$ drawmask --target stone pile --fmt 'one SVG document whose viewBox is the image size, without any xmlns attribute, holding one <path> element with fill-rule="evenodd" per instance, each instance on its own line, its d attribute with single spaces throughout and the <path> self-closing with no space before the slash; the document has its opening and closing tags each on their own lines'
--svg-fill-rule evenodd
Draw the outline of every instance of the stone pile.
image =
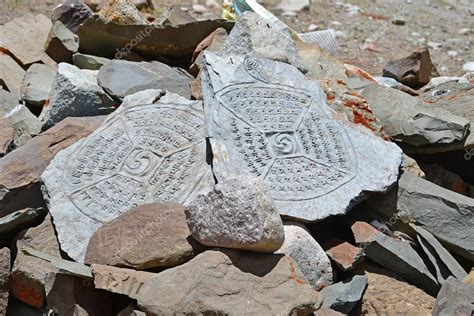
<svg viewBox="0 0 474 316">
<path fill-rule="evenodd" d="M 243 12 L 235 23 L 222 20 L 197 21 L 179 8 L 171 8 L 158 17 L 151 14 L 149 1 L 108 0 L 96 1 L 66 0 L 55 9 L 51 17 L 26 15 L 0 26 L 0 315 L 199 315 L 206 314 L 247 315 L 430 314 L 437 315 L 472 314 L 473 280 L 474 248 L 474 145 L 472 129 L 474 97 L 473 77 L 439 77 L 426 48 L 387 64 L 381 77 L 373 77 L 360 68 L 339 62 L 317 45 L 301 41 L 279 25 L 253 12 Z M 278 9 L 291 12 L 308 9 L 310 1 L 283 1 Z"/>
</svg>

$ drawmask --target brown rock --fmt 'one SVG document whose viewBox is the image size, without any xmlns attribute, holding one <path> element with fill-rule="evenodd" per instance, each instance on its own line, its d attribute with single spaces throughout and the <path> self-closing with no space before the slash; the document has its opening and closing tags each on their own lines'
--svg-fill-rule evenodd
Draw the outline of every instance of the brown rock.
<svg viewBox="0 0 474 316">
<path fill-rule="evenodd" d="M 94 264 L 91 266 L 94 279 L 95 288 L 109 291 L 114 293 L 126 295 L 133 299 L 137 299 L 144 283 L 157 275 L 154 273 L 134 270 Z"/>
<path fill-rule="evenodd" d="M 364 256 L 361 248 L 354 246 L 349 243 L 342 240 L 337 239 L 333 238 L 325 244 L 326 253 L 332 261 L 334 261 L 338 267 L 344 271 L 348 271 L 354 269 L 362 260 Z"/>
<path fill-rule="evenodd" d="M 369 224 L 365 222 L 357 221 L 352 224 L 351 228 L 354 235 L 355 240 L 357 244 L 365 244 L 373 242 L 380 233 L 378 230 Z"/>
<path fill-rule="evenodd" d="M 100 264 L 124 267 L 132 267 L 136 269 L 146 269 L 158 267 L 172 267 L 184 263 L 193 257 L 195 253 L 187 224 L 183 206 L 175 203 L 154 203 L 148 205 L 140 206 L 103 225 L 92 237 L 89 243 L 85 258 L 85 262 L 89 264 Z"/>
<path fill-rule="evenodd" d="M 127 0 L 108 0 L 105 6 L 100 10 L 98 14 L 110 21 L 116 24 L 123 25 L 140 25 L 147 24 L 146 20 L 141 16 L 137 8 L 131 3 Z"/>
<path fill-rule="evenodd" d="M 0 89 L 3 85 L 3 87 L 19 98 L 21 89 L 22 82 L 25 75 L 25 71 L 23 69 L 13 58 L 8 55 L 4 53 L 0 50 Z"/>
<path fill-rule="evenodd" d="M 464 282 L 465 284 L 474 285 L 474 268 L 472 268 L 470 273 L 469 273 L 464 280 Z"/>
<path fill-rule="evenodd" d="M 415 89 L 418 89 L 427 84 L 430 80 L 433 67 L 429 52 L 427 48 L 419 48 L 409 55 L 403 58 L 389 62 L 383 69 L 383 76 L 393 78 L 405 85 Z"/>
<path fill-rule="evenodd" d="M 46 277 L 49 272 L 55 274 L 58 270 L 50 263 L 41 259 L 24 254 L 20 249 L 25 246 L 30 247 L 52 256 L 61 257 L 58 243 L 49 214 L 39 226 L 24 230 L 19 234 L 16 245 L 19 250 L 13 265 L 11 281 L 11 294 L 19 300 L 36 308 L 41 309 L 44 305 L 46 297 L 45 287 Z"/>
<path fill-rule="evenodd" d="M 38 15 L 26 14 L 21 17 L 16 18 L 0 27 L 0 48 L 6 49 L 9 52 L 24 65 L 28 65 L 33 63 L 40 62 L 50 64 L 50 60 L 45 54 L 43 49 L 47 40 L 52 23 L 50 19 L 44 15 Z"/>
<path fill-rule="evenodd" d="M 164 271 L 145 283 L 141 290 L 138 300 L 139 307 L 148 315 L 180 314 L 185 315 L 219 314 L 224 315 L 282 315 L 297 314 L 306 315 L 316 310 L 321 304 L 319 295 L 308 282 L 293 260 L 286 255 L 265 254 L 233 250 L 219 251 L 210 250 L 199 255 L 191 261 L 180 266 Z"/>
<path fill-rule="evenodd" d="M 10 147 L 13 142 L 14 138 L 14 129 L 10 121 L 6 120 L 7 119 L 0 118 L 0 157 L 4 156 L 9 150 Z"/>
<path fill-rule="evenodd" d="M 9 248 L 2 248 L 0 251 L 0 316 L 5 316 L 8 303 L 9 290 L 10 280 L 11 267 L 10 260 L 11 260 Z"/>
<path fill-rule="evenodd" d="M 40 188 L 40 177 L 55 155 L 61 150 L 71 145 L 77 141 L 93 132 L 103 121 L 104 117 L 90 117 L 86 118 L 67 118 L 52 128 L 29 141 L 23 146 L 6 155 L 0 159 L 0 193 L 2 190 L 5 194 L 1 200 L 2 194 L 0 194 L 0 217 L 17 210 L 23 209 L 29 207 L 39 207 L 44 206 L 43 199 Z"/>
<path fill-rule="evenodd" d="M 55 311 L 55 315 L 87 316 L 102 315 L 106 316 L 113 315 L 112 310 L 112 294 L 101 290 L 95 289 L 92 280 L 86 280 L 66 274 L 58 274 L 54 275 L 50 274 L 46 277 L 46 284 L 47 302 L 48 308 Z"/>
<path fill-rule="evenodd" d="M 362 315 L 430 315 L 435 303 L 435 299 L 420 289 L 410 284 L 398 275 L 370 262 L 366 262 L 361 266 L 361 270 L 368 278 L 368 285 L 362 301 Z"/>
</svg>

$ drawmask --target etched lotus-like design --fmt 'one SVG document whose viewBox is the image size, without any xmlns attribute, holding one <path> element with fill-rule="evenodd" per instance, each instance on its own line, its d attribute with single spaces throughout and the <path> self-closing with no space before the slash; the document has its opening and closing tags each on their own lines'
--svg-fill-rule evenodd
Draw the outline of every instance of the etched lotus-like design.
<svg viewBox="0 0 474 316">
<path fill-rule="evenodd" d="M 238 156 L 237 160 L 243 162 L 244 171 L 263 178 L 274 199 L 287 201 L 312 199 L 327 194 L 355 178 L 355 163 L 352 145 L 340 126 L 314 103 L 313 97 L 301 90 L 285 86 L 263 83 L 232 85 L 217 93 L 216 98 L 225 109 L 230 112 L 229 118 L 232 147 Z"/>
</svg>

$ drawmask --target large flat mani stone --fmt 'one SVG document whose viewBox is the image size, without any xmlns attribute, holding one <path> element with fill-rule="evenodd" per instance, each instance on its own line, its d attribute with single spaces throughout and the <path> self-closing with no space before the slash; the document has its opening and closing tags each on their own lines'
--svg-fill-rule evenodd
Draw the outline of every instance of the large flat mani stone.
<svg viewBox="0 0 474 316">
<path fill-rule="evenodd" d="M 308 221 L 317 221 L 332 215 L 344 214 L 368 192 L 385 192 L 397 180 L 398 170 L 402 160 L 402 151 L 394 144 L 383 140 L 364 128 L 345 121 L 336 120 L 331 109 L 327 106 L 324 93 L 317 82 L 308 80 L 293 66 L 284 63 L 249 56 L 224 55 L 206 51 L 205 56 L 206 65 L 203 80 L 203 91 L 206 121 L 206 129 L 213 151 L 213 171 L 219 182 L 231 176 L 250 175 L 263 178 L 280 214 Z"/>
<path fill-rule="evenodd" d="M 190 101 L 171 93 L 164 94 L 157 91 L 156 102 L 143 103 L 139 101 L 148 99 L 139 97 L 126 99 L 120 108 L 109 117 L 99 129 L 89 136 L 57 154 L 42 176 L 42 180 L 45 186 L 44 195 L 54 220 L 61 247 L 72 258 L 80 262 L 84 261 L 85 252 L 90 238 L 101 225 L 140 205 L 160 201 L 164 202 L 171 201 L 186 205 L 195 195 L 206 191 L 213 186 L 214 182 L 210 168 L 206 161 L 206 144 L 203 131 L 204 121 L 201 101 Z M 141 94 L 151 93 L 146 91 Z"/>
</svg>

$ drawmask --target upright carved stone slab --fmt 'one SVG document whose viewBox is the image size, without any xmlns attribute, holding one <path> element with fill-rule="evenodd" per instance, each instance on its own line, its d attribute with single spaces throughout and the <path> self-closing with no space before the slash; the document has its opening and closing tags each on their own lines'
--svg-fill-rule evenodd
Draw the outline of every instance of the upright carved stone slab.
<svg viewBox="0 0 474 316">
<path fill-rule="evenodd" d="M 87 138 L 60 152 L 41 176 L 45 186 L 45 196 L 57 230 L 61 248 L 77 261 L 83 262 L 87 245 L 92 234 L 104 223 L 139 205 L 160 201 L 174 201 L 185 205 L 197 194 L 207 190 L 214 183 L 211 171 L 206 162 L 206 146 L 203 130 L 204 121 L 200 102 L 193 102 L 171 93 L 164 96 L 158 95 L 157 103 L 146 104 L 125 100 L 121 108 L 111 115 L 101 127 Z M 147 100 L 137 96 L 134 100 Z"/>
<path fill-rule="evenodd" d="M 214 172 L 219 182 L 232 175 L 247 174 L 263 178 L 281 214 L 310 221 L 316 221 L 331 215 L 342 214 L 361 198 L 364 191 L 385 191 L 396 181 L 402 156 L 401 150 L 392 143 L 384 141 L 362 128 L 348 122 L 337 121 L 325 101 L 326 97 L 317 82 L 308 80 L 294 67 L 287 64 L 249 56 L 225 56 L 210 52 L 205 52 L 206 66 L 203 78 L 203 89 L 207 132 L 211 142 L 214 158 Z"/>
</svg>

